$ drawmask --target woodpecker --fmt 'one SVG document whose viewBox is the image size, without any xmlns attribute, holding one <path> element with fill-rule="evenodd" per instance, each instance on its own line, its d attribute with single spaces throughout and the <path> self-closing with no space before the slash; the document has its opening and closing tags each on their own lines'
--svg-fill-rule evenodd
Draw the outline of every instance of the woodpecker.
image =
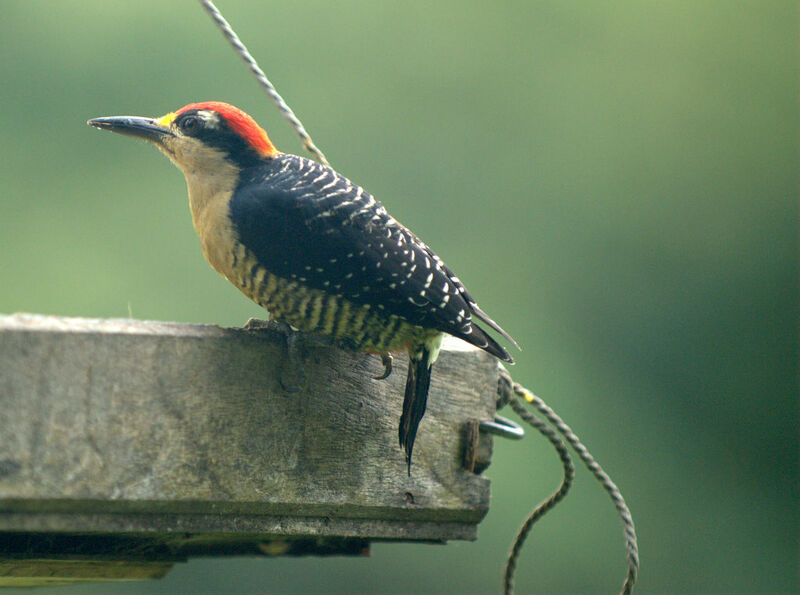
<svg viewBox="0 0 800 595">
<path fill-rule="evenodd" d="M 87 121 L 91 126 L 151 141 L 185 173 L 192 219 L 204 254 L 211 266 L 247 296 L 268 311 L 272 320 L 284 322 L 299 330 L 325 335 L 339 344 L 383 357 L 385 378 L 391 371 L 391 354 L 407 350 L 409 361 L 403 408 L 398 431 L 400 446 L 404 448 L 409 472 L 417 430 L 425 411 L 432 369 L 445 333 L 458 337 L 504 361 L 514 363 L 508 352 L 472 320 L 475 316 L 518 348 L 511 336 L 481 310 L 459 279 L 425 243 L 390 215 L 372 195 L 331 168 L 308 159 L 278 151 L 265 132 L 247 113 L 227 103 L 213 101 L 190 104 L 159 118 L 125 116 L 103 117 Z"/>
</svg>

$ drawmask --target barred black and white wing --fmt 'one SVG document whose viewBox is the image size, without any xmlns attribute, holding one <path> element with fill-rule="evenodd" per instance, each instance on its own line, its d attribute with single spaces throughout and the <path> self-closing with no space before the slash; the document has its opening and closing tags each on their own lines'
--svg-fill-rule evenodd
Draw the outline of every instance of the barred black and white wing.
<svg viewBox="0 0 800 595">
<path fill-rule="evenodd" d="M 255 254 L 261 264 L 274 274 L 398 316 L 412 324 L 449 333 L 483 349 L 506 362 L 513 361 L 507 351 L 473 321 L 473 314 L 516 345 L 506 333 L 480 309 L 459 280 L 430 249 L 409 230 L 389 215 L 383 206 L 364 190 L 330 168 L 298 156 L 280 155 L 265 166 L 243 171 L 230 205 L 230 214 L 240 241 Z"/>
</svg>

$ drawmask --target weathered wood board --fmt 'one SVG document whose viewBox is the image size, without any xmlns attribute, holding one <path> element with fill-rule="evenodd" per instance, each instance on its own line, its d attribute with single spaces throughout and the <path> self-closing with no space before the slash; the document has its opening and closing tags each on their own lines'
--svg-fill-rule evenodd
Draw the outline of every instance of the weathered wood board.
<svg viewBox="0 0 800 595">
<path fill-rule="evenodd" d="M 421 425 L 410 478 L 397 437 L 407 361 L 396 357 L 395 371 L 388 380 L 371 379 L 382 371 L 381 359 L 299 340 L 300 370 L 287 358 L 285 336 L 271 328 L 252 330 L 128 320 L 99 320 L 16 315 L 0 317 L 0 535 L 17 533 L 237 535 L 279 540 L 305 537 L 413 540 L 473 539 L 489 505 L 489 480 L 463 469 L 467 421 L 494 418 L 498 366 L 491 357 L 456 340 L 446 343 L 433 375 L 427 414 Z"/>
</svg>

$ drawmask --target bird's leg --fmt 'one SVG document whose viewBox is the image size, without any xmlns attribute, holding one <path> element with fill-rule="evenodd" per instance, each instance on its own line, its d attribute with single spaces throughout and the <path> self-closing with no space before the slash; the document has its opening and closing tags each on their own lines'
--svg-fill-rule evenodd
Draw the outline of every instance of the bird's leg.
<svg viewBox="0 0 800 595">
<path fill-rule="evenodd" d="M 387 378 L 391 375 L 393 367 L 393 356 L 389 353 L 381 353 L 380 356 L 384 367 L 384 371 L 381 375 L 373 376 L 373 379 L 378 380 L 382 380 Z"/>
</svg>

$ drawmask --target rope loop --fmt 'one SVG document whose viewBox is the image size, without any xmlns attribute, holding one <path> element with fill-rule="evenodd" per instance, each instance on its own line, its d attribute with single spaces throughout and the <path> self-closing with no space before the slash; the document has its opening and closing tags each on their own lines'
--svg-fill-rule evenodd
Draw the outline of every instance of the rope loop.
<svg viewBox="0 0 800 595">
<path fill-rule="evenodd" d="M 507 560 L 504 574 L 503 591 L 504 595 L 513 595 L 515 573 L 519 554 L 523 544 L 534 524 L 538 520 L 566 496 L 574 477 L 574 467 L 570 456 L 561 438 L 567 441 L 587 468 L 601 484 L 612 500 L 622 523 L 627 553 L 627 574 L 621 590 L 621 595 L 630 595 L 637 578 L 639 565 L 638 544 L 632 516 L 619 489 L 567 424 L 541 399 L 520 384 L 513 381 L 507 370 L 500 364 L 500 376 L 498 382 L 498 408 L 507 403 L 524 421 L 532 426 L 550 440 L 557 452 L 564 468 L 564 475 L 560 486 L 551 496 L 536 507 L 520 528 L 513 542 Z M 553 427 L 548 425 L 526 409 L 526 404 L 535 408 Z"/>
</svg>

